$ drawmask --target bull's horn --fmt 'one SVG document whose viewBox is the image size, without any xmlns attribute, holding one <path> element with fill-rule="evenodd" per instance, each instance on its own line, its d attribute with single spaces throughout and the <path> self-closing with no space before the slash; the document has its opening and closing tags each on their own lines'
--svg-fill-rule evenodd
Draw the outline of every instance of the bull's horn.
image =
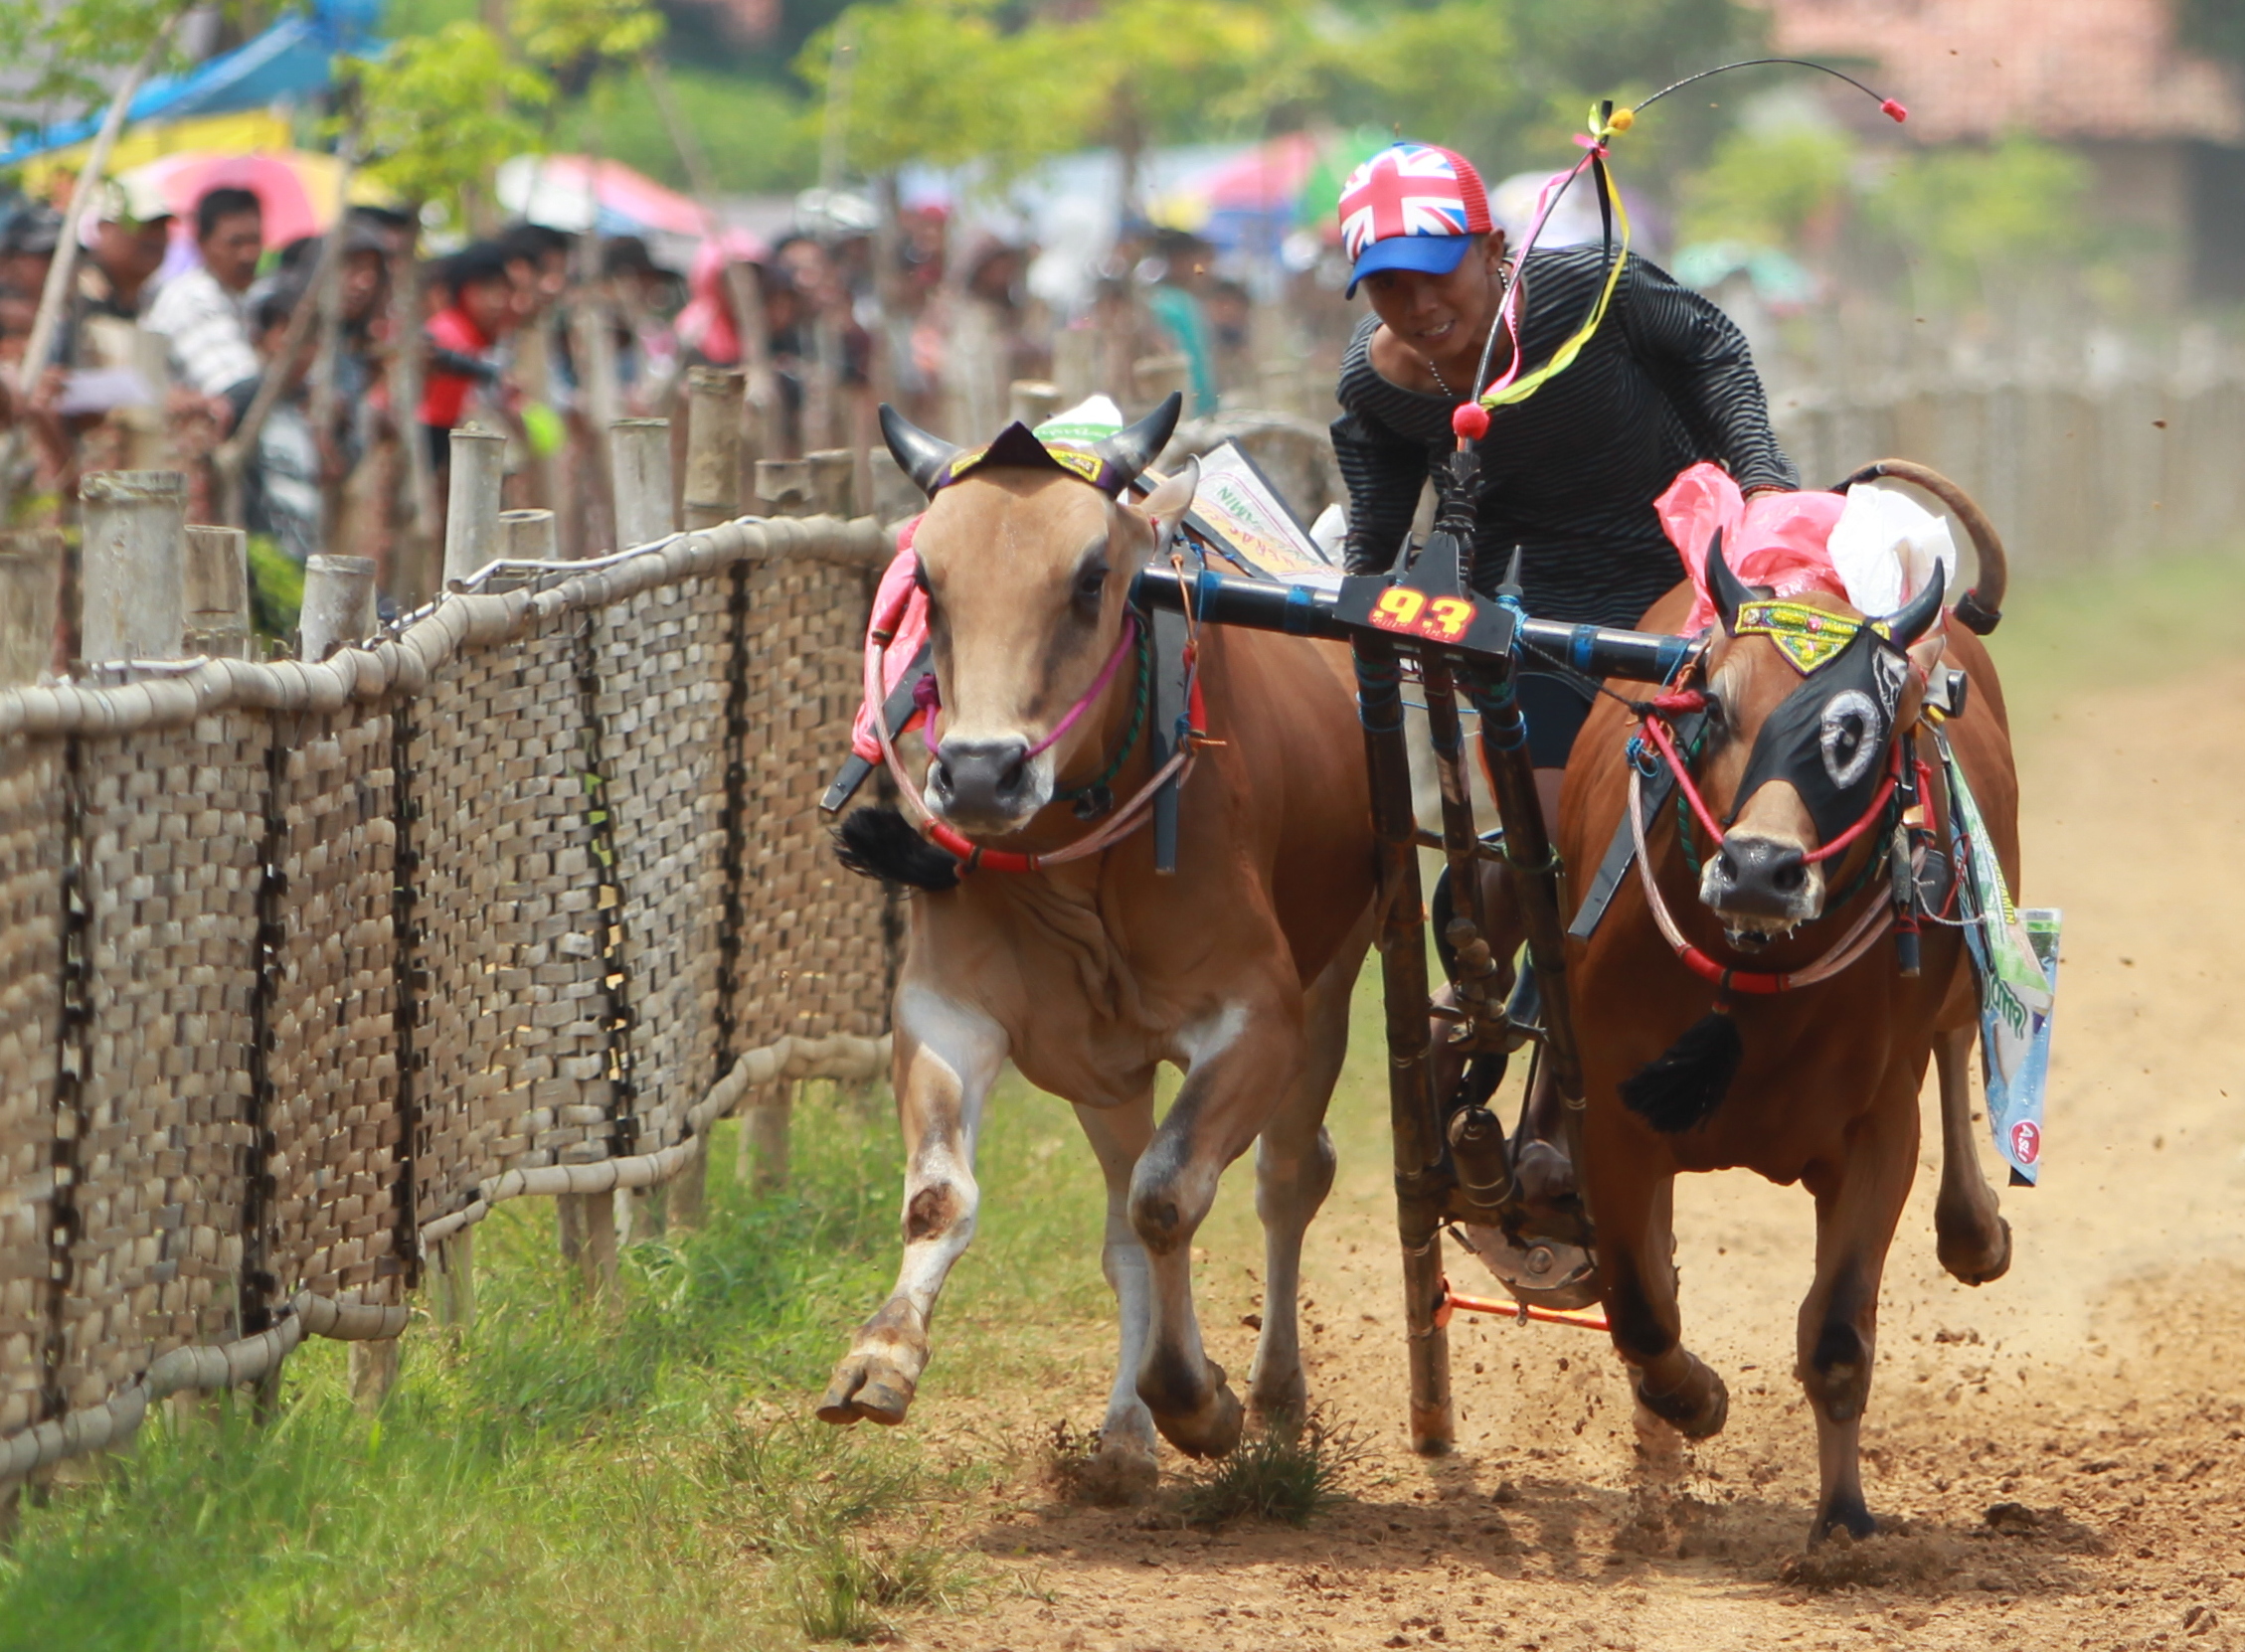
<svg viewBox="0 0 2245 1652">
<path fill-rule="evenodd" d="M 883 403 L 879 410 L 880 424 L 887 446 L 901 468 L 924 492 L 932 495 L 944 478 L 945 471 L 960 449 L 918 427 L 889 405 Z"/>
<path fill-rule="evenodd" d="M 1946 590 L 1946 570 L 1937 564 L 1933 577 L 1917 594 L 1886 619 L 1891 639 L 1897 646 L 1907 648 L 1921 637 L 1940 613 Z"/>
<path fill-rule="evenodd" d="M 1097 451 L 1118 469 L 1113 486 L 1118 490 L 1144 470 L 1167 444 L 1180 417 L 1182 403 L 1181 393 L 1173 392 L 1151 413 L 1097 443 Z"/>
<path fill-rule="evenodd" d="M 1710 545 L 1706 562 L 1707 585 L 1726 633 L 1734 634 L 1740 605 L 1754 598 L 1753 589 L 1742 582 L 1729 568 L 1723 554 L 1721 529 L 1717 527 Z"/>
</svg>

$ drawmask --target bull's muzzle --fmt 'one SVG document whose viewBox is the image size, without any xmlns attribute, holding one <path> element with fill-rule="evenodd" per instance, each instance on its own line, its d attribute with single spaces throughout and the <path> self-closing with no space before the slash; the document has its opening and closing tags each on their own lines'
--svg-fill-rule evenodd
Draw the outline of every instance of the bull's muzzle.
<svg viewBox="0 0 2245 1652">
<path fill-rule="evenodd" d="M 1010 830 L 1024 823 L 1043 804 L 1028 742 L 1018 739 L 994 740 L 948 740 L 942 743 L 929 769 L 926 793 L 931 809 L 961 830 L 990 832 Z"/>
<path fill-rule="evenodd" d="M 1731 832 L 1704 868 L 1700 897 L 1734 934 L 1765 938 L 1816 917 L 1820 910 L 1824 883 L 1819 868 L 1809 863 L 1800 844 Z"/>
</svg>

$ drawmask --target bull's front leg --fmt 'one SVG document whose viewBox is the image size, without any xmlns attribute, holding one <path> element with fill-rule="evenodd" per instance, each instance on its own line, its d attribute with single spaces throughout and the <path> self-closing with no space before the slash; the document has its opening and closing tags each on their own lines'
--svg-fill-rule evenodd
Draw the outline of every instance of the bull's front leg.
<svg viewBox="0 0 2245 1652">
<path fill-rule="evenodd" d="M 894 1075 L 907 1162 L 903 1222 L 905 1249 L 897 1282 L 888 1301 L 862 1326 L 816 1410 L 820 1419 L 841 1425 L 865 1419 L 892 1426 L 902 1422 L 929 1358 L 928 1334 L 934 1307 L 949 1271 L 971 1242 L 979 1197 L 972 1166 L 983 1102 L 1009 1050 L 1003 1030 L 979 1009 L 947 998 L 925 985 L 906 984 L 896 1002 Z"/>
<path fill-rule="evenodd" d="M 1940 1188 L 1935 1211 L 1937 1253 L 1945 1269 L 1964 1283 L 1977 1286 L 2003 1276 L 2011 1262 L 2011 1233 L 1998 1208 L 1998 1198 L 1982 1170 L 1971 1113 L 1970 1069 L 1976 1029 L 1970 1025 L 1937 1035 L 1934 1048 L 1938 1071 L 1943 1145 Z"/>
<path fill-rule="evenodd" d="M 1225 1456 L 1239 1443 L 1245 1414 L 1220 1366 L 1206 1356 L 1192 1300 L 1191 1255 L 1193 1238 L 1212 1205 L 1222 1171 L 1254 1141 L 1301 1065 L 1300 1011 L 1233 1002 L 1182 1034 L 1179 1043 L 1190 1066 L 1180 1092 L 1133 1171 L 1129 1192 L 1129 1220 L 1145 1252 L 1152 1291 L 1152 1324 L 1135 1383 L 1161 1434 L 1180 1450 L 1197 1457 Z"/>
<path fill-rule="evenodd" d="M 1803 1180 L 1816 1198 L 1817 1233 L 1815 1280 L 1799 1313 L 1797 1372 L 1816 1416 L 1820 1489 L 1811 1543 L 1841 1529 L 1860 1539 L 1878 1529 L 1865 1503 L 1860 1478 L 1859 1431 L 1870 1389 L 1876 1338 L 1877 1301 L 1886 1255 L 1915 1172 L 1919 1125 L 1916 1074 L 1889 1075 L 1885 1092 L 1849 1132 L 1845 1159 L 1836 1167 L 1819 1167 Z"/>
</svg>

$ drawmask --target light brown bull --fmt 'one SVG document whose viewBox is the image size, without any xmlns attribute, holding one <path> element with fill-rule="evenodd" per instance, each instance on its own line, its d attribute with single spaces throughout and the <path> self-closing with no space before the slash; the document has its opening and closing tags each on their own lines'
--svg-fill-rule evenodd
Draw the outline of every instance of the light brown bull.
<svg viewBox="0 0 2245 1652">
<path fill-rule="evenodd" d="M 1364 759 L 1345 652 L 1265 634 L 1202 632 L 1199 657 L 1208 732 L 1223 743 L 1202 751 L 1181 794 L 1180 866 L 1162 877 L 1143 830 L 1091 858 L 1025 874 L 980 869 L 911 900 L 909 941 L 894 1000 L 895 1083 L 906 1150 L 903 1264 L 892 1296 L 858 1333 L 818 1410 L 830 1422 L 902 1422 L 926 1365 L 937 1293 L 974 1234 L 978 1195 L 971 1165 L 985 1094 L 1008 1058 L 1032 1083 L 1073 1103 L 1107 1178 L 1108 1214 L 1103 1261 L 1122 1313 L 1120 1356 L 1101 1439 L 1106 1471 L 1126 1490 L 1152 1483 L 1156 1430 L 1188 1454 L 1224 1454 L 1241 1437 L 1243 1408 L 1202 1347 L 1190 1290 L 1191 1245 L 1225 1167 L 1259 1139 L 1257 1207 L 1266 1229 L 1266 1309 L 1249 1391 L 1258 1409 L 1296 1408 L 1304 1398 L 1295 1306 L 1300 1240 L 1335 1169 L 1322 1117 L 1344 1055 L 1348 999 L 1368 940 L 1373 878 Z M 1027 436 L 974 463 L 884 412 L 892 450 L 933 495 L 916 537 L 942 706 L 925 798 L 936 817 L 979 845 L 1029 852 L 1058 850 L 1093 829 L 1055 796 L 1092 778 L 1128 744 L 1113 793 L 1127 798 L 1150 772 L 1144 740 L 1132 736 L 1135 669 L 1122 669 L 1059 742 L 1038 750 L 1119 650 L 1130 580 L 1192 497 L 1193 466 L 1132 507 L 1053 465 L 992 462 Z M 1132 475 L 1167 436 L 1169 409 L 1104 446 Z M 949 868 L 925 877 L 927 847 L 912 840 L 880 870 L 929 887 L 949 883 Z M 1156 1125 L 1153 1080 L 1164 1061 L 1186 1074 L 1175 1103 Z"/>
<path fill-rule="evenodd" d="M 1696 1121 L 1666 1115 L 1656 1129 L 1635 1078 L 1662 1056 L 1682 1056 L 1715 991 L 1660 934 L 1638 876 L 1630 876 L 1590 940 L 1572 943 L 1569 963 L 1588 1091 L 1583 1183 L 1594 1218 L 1609 1321 L 1643 1406 L 1694 1438 L 1719 1431 L 1728 1411 L 1723 1382 L 1683 1345 L 1670 1229 L 1674 1175 L 1742 1166 L 1813 1194 L 1817 1221 L 1813 1282 L 1798 1313 L 1797 1370 L 1817 1420 L 1820 1489 L 1812 1542 L 1840 1527 L 1860 1537 L 1876 1528 L 1861 1494 L 1857 1434 L 1869 1393 L 1882 1266 L 1917 1165 L 1920 1090 L 1929 1054 L 1938 1059 L 1945 1155 L 1936 1221 L 1942 1263 L 1967 1284 L 1996 1278 L 2009 1263 L 2009 1234 L 1975 1156 L 1967 1076 L 1979 999 L 1961 930 L 1928 922 L 1919 976 L 1902 975 L 1892 933 L 1830 979 L 1776 995 L 1732 995 L 1740 1063 L 1717 1106 Z M 1739 604 L 1753 597 L 1723 567 L 1718 546 L 1709 573 L 1722 614 L 1699 677 L 1713 700 L 1712 735 L 1695 766 L 1703 796 L 1728 833 L 1718 851 L 1695 825 L 1701 867 L 1688 866 L 1673 807 L 1646 824 L 1655 884 L 1688 941 L 1724 968 L 1798 972 L 1828 952 L 1870 903 L 1889 901 L 1887 832 L 1875 829 L 1822 865 L 1807 858 L 1823 841 L 1797 785 L 1781 778 L 1759 786 L 1730 820 L 1758 737 L 1803 680 L 1768 635 L 1732 635 Z M 1881 747 L 1898 737 L 1933 759 L 1929 736 L 1919 722 L 1926 671 L 1941 662 L 1969 673 L 1966 710 L 1946 724 L 2012 889 L 2018 888 L 2017 791 L 2001 689 L 1983 642 L 1958 623 L 1919 639 L 1936 607 L 1922 598 L 1892 626 L 1909 657 L 1886 656 L 1902 688 Z M 1560 847 L 1570 867 L 1595 867 L 1628 808 L 1630 713 L 1604 698 L 1575 745 L 1561 805 Z M 1822 755 L 1851 766 L 1858 756 L 1849 740 L 1882 738 L 1840 708 L 1821 717 Z M 1980 600 L 1992 610 L 2003 589 L 2002 551 L 1977 511 L 1966 515 L 1982 554 Z M 1644 629 L 1676 629 L 1690 603 L 1689 589 L 1674 592 L 1644 618 Z M 1929 803 L 1936 846 L 1946 853 L 1949 799 L 1937 779 Z M 1805 598 L 1842 618 L 1859 619 L 1842 601 Z"/>
</svg>

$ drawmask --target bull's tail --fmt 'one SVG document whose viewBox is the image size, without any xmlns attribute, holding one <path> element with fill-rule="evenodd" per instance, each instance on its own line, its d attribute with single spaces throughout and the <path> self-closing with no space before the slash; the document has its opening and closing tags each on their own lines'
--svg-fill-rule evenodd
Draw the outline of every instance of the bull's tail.
<svg viewBox="0 0 2245 1652">
<path fill-rule="evenodd" d="M 844 868 L 858 875 L 933 893 L 954 889 L 959 883 L 959 860 L 925 839 L 898 810 L 882 807 L 865 807 L 845 816 L 834 835 L 836 856 Z"/>
<path fill-rule="evenodd" d="M 1680 1133 L 1702 1126 L 1722 1103 L 1743 1060 L 1742 1039 L 1727 1006 L 1720 1005 L 1688 1028 L 1669 1049 L 1619 1086 L 1625 1105 L 1662 1133 Z"/>
</svg>

